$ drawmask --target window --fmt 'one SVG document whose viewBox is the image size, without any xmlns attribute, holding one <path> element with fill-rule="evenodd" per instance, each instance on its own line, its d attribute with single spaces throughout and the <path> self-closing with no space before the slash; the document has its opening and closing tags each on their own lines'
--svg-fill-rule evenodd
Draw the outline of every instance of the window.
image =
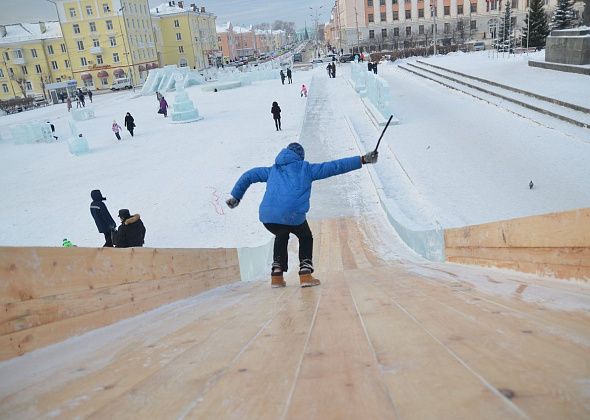
<svg viewBox="0 0 590 420">
<path fill-rule="evenodd" d="M 77 43 L 77 47 L 79 51 L 85 50 L 84 49 L 84 45 L 82 40 L 78 40 Z"/>
<path fill-rule="evenodd" d="M 392 14 L 393 20 L 399 20 L 399 15 L 398 11 L 393 11 Z"/>
<path fill-rule="evenodd" d="M 105 13 L 109 13 L 110 11 L 109 5 L 107 4 L 103 4 L 103 12 Z"/>
<path fill-rule="evenodd" d="M 450 32 L 450 23 L 445 23 L 444 26 L 444 33 L 447 34 Z"/>
<path fill-rule="evenodd" d="M 477 21 L 475 20 L 471 20 L 470 25 L 470 29 L 473 30 L 477 29 Z"/>
<path fill-rule="evenodd" d="M 176 38 L 179 42 L 182 38 L 181 35 L 181 33 L 176 33 Z"/>
<path fill-rule="evenodd" d="M 380 5 L 383 6 L 385 5 L 385 0 L 380 0 Z"/>
<path fill-rule="evenodd" d="M 66 51 L 66 45 L 67 44 L 63 43 L 61 45 L 60 43 L 61 51 L 64 53 L 66 53 L 67 49 Z"/>
<path fill-rule="evenodd" d="M 33 57 L 35 58 L 38 57 L 38 55 L 36 49 L 31 49 L 32 58 Z"/>
<path fill-rule="evenodd" d="M 450 14 L 450 6 L 444 6 L 444 14 L 445 16 L 449 16 Z"/>
<path fill-rule="evenodd" d="M 380 16 L 381 21 L 385 22 L 386 20 L 386 12 L 382 12 L 381 11 Z"/>
<path fill-rule="evenodd" d="M 374 14 L 370 13 L 369 15 L 368 13 L 368 22 L 374 22 Z"/>
<path fill-rule="evenodd" d="M 518 0 L 512 0 L 511 3 L 512 10 L 513 9 L 518 9 Z"/>
<path fill-rule="evenodd" d="M 406 36 L 410 36 L 411 34 L 411 26 L 407 26 L 406 29 Z"/>
<path fill-rule="evenodd" d="M 517 24 L 517 18 L 516 16 L 512 16 L 511 19 L 511 26 L 512 28 L 516 28 Z"/>
<path fill-rule="evenodd" d="M 8 71 L 9 69 L 9 75 L 10 77 L 14 77 L 14 72 L 13 68 L 9 68 Z"/>
<path fill-rule="evenodd" d="M 100 47 L 100 43 L 99 39 L 93 39 L 93 46 L 96 47 Z"/>
<path fill-rule="evenodd" d="M 109 37 L 110 46 L 113 47 L 115 47 L 117 45 L 116 42 L 116 38 L 114 37 Z"/>
<path fill-rule="evenodd" d="M 108 80 L 105 76 L 105 78 L 101 78 L 101 82 L 102 86 L 107 86 L 108 84 Z"/>
<path fill-rule="evenodd" d="M 22 73 L 25 75 L 28 75 L 28 71 L 26 66 L 21 66 Z"/>
<path fill-rule="evenodd" d="M 98 55 L 96 56 L 97 64 L 102 65 L 104 61 L 103 62 L 103 57 L 102 55 Z"/>
<path fill-rule="evenodd" d="M 113 24 L 111 20 L 107 20 L 106 22 L 106 26 L 107 30 L 113 30 Z"/>
<path fill-rule="evenodd" d="M 80 34 L 80 29 L 79 24 L 74 24 L 73 26 L 73 30 L 74 34 Z"/>
<path fill-rule="evenodd" d="M 460 33 L 461 32 L 464 30 L 464 25 L 463 21 L 459 20 L 457 23 L 457 29 Z"/>
<path fill-rule="evenodd" d="M 81 57 L 80 62 L 81 60 L 81 66 L 87 66 L 88 64 L 88 63 L 85 57 Z"/>
<path fill-rule="evenodd" d="M 463 5 L 457 5 L 457 14 L 459 15 L 463 15 Z"/>
<path fill-rule="evenodd" d="M 184 53 L 184 49 L 183 46 L 180 46 L 178 47 L 179 53 Z"/>
<path fill-rule="evenodd" d="M 70 68 L 70 62 L 67 58 L 65 61 L 64 59 L 65 68 Z"/>
<path fill-rule="evenodd" d="M 113 62 L 116 63 L 120 62 L 119 55 L 118 53 L 113 53 Z"/>
<path fill-rule="evenodd" d="M 369 7 L 373 7 L 373 0 L 367 0 L 367 6 Z"/>
<path fill-rule="evenodd" d="M 49 54 L 52 55 L 54 54 L 54 50 L 52 45 L 49 45 L 47 48 Z"/>
<path fill-rule="evenodd" d="M 420 18 L 424 18 L 424 10 L 425 9 L 421 8 L 419 9 L 418 10 L 418 17 Z"/>
<path fill-rule="evenodd" d="M 86 6 L 86 12 L 88 16 L 92 16 L 93 15 L 93 11 L 91 6 Z"/>
<path fill-rule="evenodd" d="M 384 39 L 388 38 L 387 37 L 387 28 L 386 30 L 385 28 L 381 30 L 381 37 Z"/>
<path fill-rule="evenodd" d="M 3 78 L 4 76 L 3 70 L 1 68 L 0 70 L 0 78 Z"/>
<path fill-rule="evenodd" d="M 392 5 L 398 4 L 398 0 L 392 0 Z"/>
<path fill-rule="evenodd" d="M 10 60 L 9 56 L 10 57 L 8 52 L 4 52 L 5 61 L 9 61 Z"/>
<path fill-rule="evenodd" d="M 405 18 L 407 19 L 411 19 L 411 10 L 405 10 Z"/>
<path fill-rule="evenodd" d="M 424 33 L 424 25 L 419 25 L 419 32 L 417 32 L 421 35 L 425 34 Z"/>
<path fill-rule="evenodd" d="M 26 83 L 26 90 L 28 91 L 32 91 L 33 89 L 32 83 L 29 81 L 24 82 Z"/>
<path fill-rule="evenodd" d="M 470 3 L 470 9 L 471 13 L 477 13 L 477 3 Z"/>
<path fill-rule="evenodd" d="M 178 28 L 179 26 L 179 20 L 175 19 L 177 20 L 174 20 L 174 27 Z"/>
<path fill-rule="evenodd" d="M 369 30 L 369 39 L 374 39 L 375 37 L 375 35 L 374 30 Z"/>
<path fill-rule="evenodd" d="M 2 88 L 4 93 L 8 93 L 9 92 L 8 85 L 4 83 L 3 85 L 2 83 Z"/>
<path fill-rule="evenodd" d="M 69 8 L 70 17 L 76 17 L 76 12 L 75 8 Z"/>
<path fill-rule="evenodd" d="M 58 70 L 58 65 L 56 61 L 51 61 L 51 66 L 53 70 Z"/>
<path fill-rule="evenodd" d="M 90 31 L 92 32 L 96 32 L 96 23 L 94 22 L 90 22 L 89 25 Z"/>
</svg>

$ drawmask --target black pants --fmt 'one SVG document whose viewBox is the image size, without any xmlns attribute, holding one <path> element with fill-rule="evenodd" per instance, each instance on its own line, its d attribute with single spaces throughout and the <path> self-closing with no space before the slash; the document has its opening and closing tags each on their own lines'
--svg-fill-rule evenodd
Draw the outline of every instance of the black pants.
<svg viewBox="0 0 590 420">
<path fill-rule="evenodd" d="M 312 261 L 313 247 L 313 235 L 306 220 L 303 224 L 294 226 L 290 225 L 276 224 L 264 224 L 265 228 L 275 235 L 273 255 L 273 261 L 280 264 L 282 270 L 286 272 L 288 269 L 288 253 L 287 249 L 290 233 L 294 234 L 299 240 L 299 258 L 300 262 L 307 260 Z"/>
<path fill-rule="evenodd" d="M 275 118 L 274 120 L 276 129 L 277 131 L 281 130 L 281 122 L 280 118 Z"/>
<path fill-rule="evenodd" d="M 115 132 L 116 138 L 119 140 L 121 140 L 120 134 L 117 132 Z"/>
<path fill-rule="evenodd" d="M 133 131 L 134 131 L 134 127 L 130 127 L 132 128 L 128 128 L 128 130 L 132 137 L 134 136 Z"/>
<path fill-rule="evenodd" d="M 110 232 L 108 233 L 104 233 L 105 239 L 105 244 L 102 246 L 105 247 L 113 247 L 112 237 Z"/>
<path fill-rule="evenodd" d="M 291 84 L 292 84 L 292 77 L 290 76 L 288 76 L 288 83 Z"/>
</svg>

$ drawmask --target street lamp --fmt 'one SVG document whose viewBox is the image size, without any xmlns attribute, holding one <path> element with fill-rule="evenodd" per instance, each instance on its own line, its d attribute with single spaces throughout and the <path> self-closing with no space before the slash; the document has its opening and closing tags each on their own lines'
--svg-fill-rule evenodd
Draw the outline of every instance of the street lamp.
<svg viewBox="0 0 590 420">
<path fill-rule="evenodd" d="M 315 31 L 315 37 L 316 49 L 319 49 L 318 35 L 319 29 L 319 17 L 318 17 L 320 8 L 323 8 L 323 4 L 318 7 L 309 7 L 310 10 L 315 11 L 315 20 L 316 24 Z M 313 17 L 313 14 L 309 16 Z"/>
<path fill-rule="evenodd" d="M 53 4 L 55 8 L 61 33 L 65 41 L 65 35 L 63 29 L 59 12 L 58 7 L 55 1 L 53 0 L 44 0 Z M 66 45 L 66 52 L 68 57 L 70 73 L 71 73 L 71 77 L 73 80 L 73 64 L 70 55 L 69 48 L 67 48 L 67 43 Z"/>
<path fill-rule="evenodd" d="M 132 86 L 133 92 L 135 92 L 135 86 L 133 76 L 133 61 L 131 57 L 131 66 L 129 65 L 130 59 L 129 54 L 127 46 L 126 41 L 128 34 L 126 22 L 124 12 L 125 6 L 122 6 L 117 12 L 121 12 L 124 24 L 125 30 L 125 36 L 123 37 L 123 41 L 124 45 L 127 64 L 127 68 L 131 67 L 129 71 L 130 79 Z M 121 31 L 120 19 L 119 22 L 119 27 Z"/>
</svg>

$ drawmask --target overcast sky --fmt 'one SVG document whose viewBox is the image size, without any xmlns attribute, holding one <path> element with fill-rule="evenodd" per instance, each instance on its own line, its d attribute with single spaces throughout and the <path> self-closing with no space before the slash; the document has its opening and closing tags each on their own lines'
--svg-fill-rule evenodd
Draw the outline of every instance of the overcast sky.
<svg viewBox="0 0 590 420">
<path fill-rule="evenodd" d="M 314 24 L 315 14 L 317 9 L 320 23 L 328 21 L 331 8 L 335 0 L 189 0 L 185 0 L 185 4 L 195 3 L 199 6 L 205 6 L 208 11 L 217 15 L 217 24 L 231 20 L 234 24 L 245 25 L 267 22 L 271 23 L 275 20 L 294 21 L 298 29 L 307 24 L 308 28 Z M 0 24 L 31 22 L 42 20 L 56 20 L 55 7 L 46 0 L 0 0 Z M 164 0 L 148 0 L 151 7 L 159 6 Z M 309 9 L 314 6 L 314 10 Z"/>
</svg>

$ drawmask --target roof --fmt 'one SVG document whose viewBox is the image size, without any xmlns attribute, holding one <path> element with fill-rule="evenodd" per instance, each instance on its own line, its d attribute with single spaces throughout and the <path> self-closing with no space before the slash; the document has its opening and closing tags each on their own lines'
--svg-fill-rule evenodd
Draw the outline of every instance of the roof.
<svg viewBox="0 0 590 420">
<path fill-rule="evenodd" d="M 167 1 L 166 3 L 161 3 L 160 5 L 150 9 L 150 13 L 155 16 L 174 15 L 174 14 L 195 13 L 203 15 L 214 15 L 208 12 L 203 12 L 205 13 L 200 12 L 200 7 L 197 7 L 197 11 L 193 11 L 190 7 L 180 8 L 176 2 L 174 5 L 170 5 Z"/>
<path fill-rule="evenodd" d="M 8 44 L 38 40 L 63 38 L 59 22 L 53 21 L 51 22 L 45 22 L 46 31 L 42 34 L 40 23 L 23 23 L 8 25 L 3 25 L 6 30 L 6 35 L 0 38 L 0 44 Z"/>
</svg>

